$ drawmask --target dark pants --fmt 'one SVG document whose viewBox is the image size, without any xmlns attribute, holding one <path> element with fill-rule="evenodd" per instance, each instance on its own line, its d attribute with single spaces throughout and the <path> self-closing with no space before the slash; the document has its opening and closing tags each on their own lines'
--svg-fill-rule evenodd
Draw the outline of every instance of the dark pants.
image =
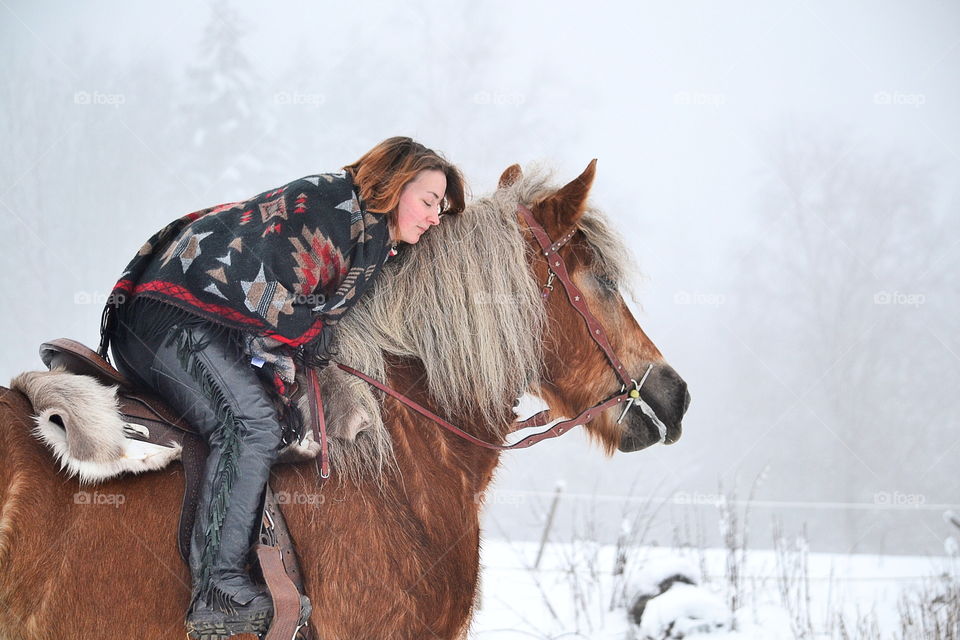
<svg viewBox="0 0 960 640">
<path fill-rule="evenodd" d="M 177 323 L 158 334 L 138 330 L 138 322 L 120 322 L 112 341 L 117 368 L 131 380 L 157 395 L 191 424 L 208 442 L 210 450 L 206 463 L 192 536 L 189 562 L 193 584 L 192 604 L 198 597 L 209 604 L 212 597 L 247 604 L 260 590 L 249 578 L 245 568 L 249 552 L 257 537 L 264 493 L 270 470 L 282 443 L 282 428 L 264 385 L 240 348 L 223 332 L 203 322 Z"/>
</svg>

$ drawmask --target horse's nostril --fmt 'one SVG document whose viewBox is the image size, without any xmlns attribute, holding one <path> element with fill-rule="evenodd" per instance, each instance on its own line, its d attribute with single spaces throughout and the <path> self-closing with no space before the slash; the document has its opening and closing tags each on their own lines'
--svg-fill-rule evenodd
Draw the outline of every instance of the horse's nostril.
<svg viewBox="0 0 960 640">
<path fill-rule="evenodd" d="M 50 422 L 55 424 L 62 429 L 65 430 L 65 425 L 62 418 L 59 414 L 51 414 L 49 417 Z"/>
<path fill-rule="evenodd" d="M 689 406 L 691 401 L 691 397 L 689 391 L 685 389 L 685 396 L 683 406 L 683 412 L 684 414 L 687 410 Z"/>
</svg>

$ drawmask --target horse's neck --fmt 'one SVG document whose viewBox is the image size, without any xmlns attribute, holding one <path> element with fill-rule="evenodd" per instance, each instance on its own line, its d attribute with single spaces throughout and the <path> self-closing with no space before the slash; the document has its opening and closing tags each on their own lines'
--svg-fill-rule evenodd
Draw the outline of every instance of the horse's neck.
<svg viewBox="0 0 960 640">
<path fill-rule="evenodd" d="M 324 484 L 318 509 L 289 509 L 288 523 L 304 562 L 310 596 L 315 603 L 341 603 L 330 623 L 332 629 L 362 629 L 359 619 L 386 620 L 403 613 L 397 624 L 397 637 L 429 637 L 424 620 L 430 620 L 430 632 L 434 637 L 453 638 L 467 623 L 480 572 L 480 517 L 484 491 L 492 478 L 500 452 L 479 447 L 457 437 L 389 398 L 384 401 L 384 421 L 390 432 L 396 466 L 386 470 L 380 484 L 373 479 L 357 484 L 350 482 Z M 389 367 L 387 383 L 425 405 L 430 403 L 416 382 L 421 374 Z M 284 491 L 302 491 L 304 480 L 292 468 L 279 479 Z M 450 415 L 464 427 L 476 431 L 462 415 Z M 374 637 L 366 631 L 337 637 Z"/>
<path fill-rule="evenodd" d="M 462 496 L 474 506 L 480 505 L 479 497 L 489 484 L 499 459 L 499 452 L 478 446 L 456 435 L 434 422 L 407 408 L 400 411 L 393 409 L 398 405 L 392 402 L 386 406 L 392 414 L 385 412 L 385 421 L 389 426 L 399 469 L 406 486 L 412 478 L 422 477 L 427 490 L 435 480 L 442 479 L 446 488 L 458 488 Z M 496 428 L 486 423 L 479 412 L 467 407 L 457 407 L 454 411 L 444 412 L 434 407 L 424 385 L 410 382 L 425 379 L 425 373 L 418 361 L 392 362 L 388 370 L 388 379 L 394 388 L 405 392 L 408 397 L 431 410 L 471 435 L 490 442 L 501 441 Z"/>
</svg>

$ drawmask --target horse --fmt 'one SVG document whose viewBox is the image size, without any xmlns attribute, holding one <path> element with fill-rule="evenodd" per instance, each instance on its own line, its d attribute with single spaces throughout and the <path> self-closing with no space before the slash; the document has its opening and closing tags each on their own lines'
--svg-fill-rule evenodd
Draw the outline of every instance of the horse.
<svg viewBox="0 0 960 640">
<path fill-rule="evenodd" d="M 377 286 L 340 322 L 337 359 L 381 380 L 485 442 L 504 444 L 516 420 L 514 409 L 519 394 L 532 392 L 548 404 L 552 417 L 575 416 L 625 388 L 572 301 L 558 289 L 556 256 L 564 260 L 569 280 L 601 326 L 628 379 L 644 377 L 640 397 L 652 411 L 605 407 L 582 426 L 606 455 L 677 441 L 690 397 L 685 384 L 636 321 L 622 298 L 631 265 L 621 239 L 606 217 L 587 202 L 596 168 L 596 159 L 577 178 L 558 188 L 544 171 L 523 172 L 517 164 L 504 171 L 496 189 L 428 233 L 406 258 L 387 263 Z M 275 465 L 270 482 L 299 553 L 305 588 L 314 606 L 309 625 L 321 639 L 413 638 L 465 639 L 478 596 L 481 507 L 502 452 L 494 447 L 481 447 L 434 423 L 391 396 L 380 395 L 383 433 L 358 434 L 355 443 L 341 443 L 332 478 L 321 480 L 312 464 Z M 178 555 L 175 533 L 184 480 L 180 464 L 142 475 L 118 477 L 88 489 L 57 472 L 50 453 L 30 432 L 32 407 L 21 393 L 0 386 L 0 636 L 5 639 L 102 638 L 132 637 L 148 640 L 182 637 L 190 592 L 189 571 Z M 557 252 L 544 251 L 519 210 L 525 206 L 555 244 Z"/>
</svg>

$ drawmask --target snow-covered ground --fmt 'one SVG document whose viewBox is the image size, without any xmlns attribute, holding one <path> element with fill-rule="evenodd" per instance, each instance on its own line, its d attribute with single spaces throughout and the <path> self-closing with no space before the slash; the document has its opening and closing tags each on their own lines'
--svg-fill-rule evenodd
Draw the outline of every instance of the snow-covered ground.
<svg viewBox="0 0 960 640">
<path fill-rule="evenodd" d="M 908 638 L 958 638 L 956 589 L 960 578 L 958 557 L 918 557 L 808 553 L 803 544 L 795 541 L 777 551 L 755 551 L 733 556 L 725 549 L 630 547 L 620 553 L 614 545 L 601 546 L 587 541 L 547 545 L 537 569 L 533 569 L 540 545 L 489 539 L 483 543 L 481 597 L 470 637 L 476 640 L 510 640 L 584 638 L 592 640 L 658 638 L 700 638 L 740 640 L 772 640 L 796 638 L 904 638 L 900 621 L 906 603 L 927 599 L 929 607 L 951 626 L 933 632 L 916 614 Z M 661 581 L 678 575 L 695 584 L 679 581 L 647 602 L 639 625 L 631 620 L 630 611 L 640 594 L 657 595 Z M 932 603 L 936 596 L 953 588 L 951 599 L 945 604 Z"/>
</svg>

